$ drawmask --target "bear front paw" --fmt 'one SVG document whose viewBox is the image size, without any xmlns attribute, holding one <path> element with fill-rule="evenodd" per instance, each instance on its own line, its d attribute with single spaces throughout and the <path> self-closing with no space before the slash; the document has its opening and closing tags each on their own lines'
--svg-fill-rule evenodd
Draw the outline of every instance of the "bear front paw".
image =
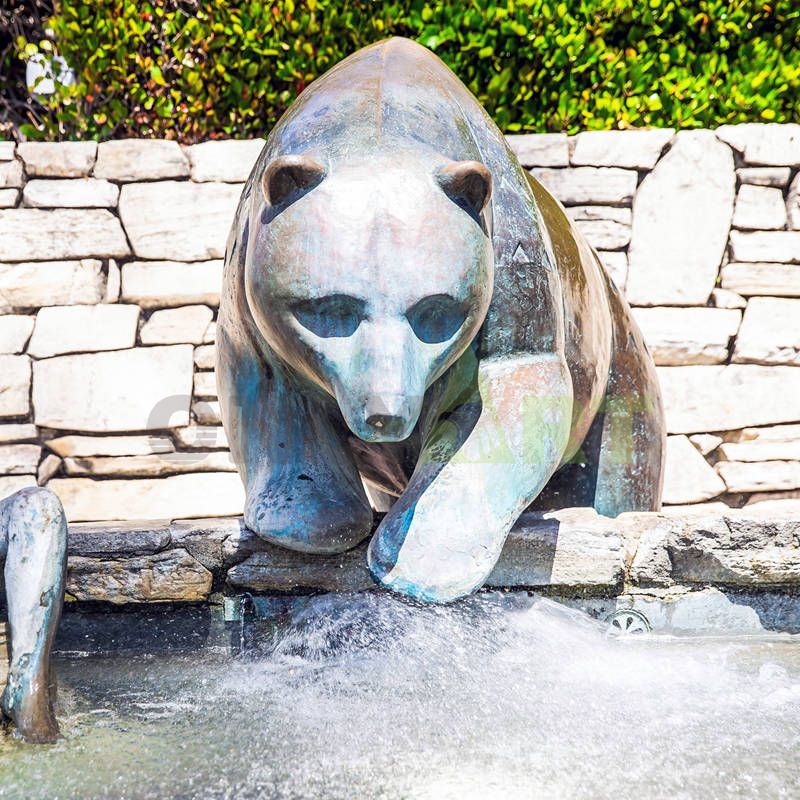
<svg viewBox="0 0 800 800">
<path fill-rule="evenodd" d="M 372 530 L 373 518 L 372 510 L 365 498 L 363 504 L 355 498 L 335 498 L 316 492 L 312 486 L 307 487 L 295 485 L 292 489 L 272 490 L 248 495 L 244 515 L 245 525 L 264 540 L 288 549 L 304 552 L 326 554 L 343 552 L 354 547 L 366 538 Z"/>
</svg>

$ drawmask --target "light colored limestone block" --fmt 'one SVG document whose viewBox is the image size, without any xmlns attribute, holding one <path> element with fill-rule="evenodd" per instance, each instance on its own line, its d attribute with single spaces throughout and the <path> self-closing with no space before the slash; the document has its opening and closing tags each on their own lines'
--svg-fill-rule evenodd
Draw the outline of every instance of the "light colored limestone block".
<svg viewBox="0 0 800 800">
<path fill-rule="evenodd" d="M 774 296 L 800 297 L 800 267 L 794 264 L 766 263 L 745 263 L 731 262 L 722 268 L 720 277 L 722 288 L 747 296 L 761 295 Z"/>
<path fill-rule="evenodd" d="M 772 230 L 784 228 L 787 221 L 787 211 L 782 191 L 778 188 L 756 186 L 745 184 L 740 187 L 737 194 L 732 224 L 734 228 L 754 230 Z"/>
<path fill-rule="evenodd" d="M 631 211 L 627 208 L 617 208 L 605 206 L 578 206 L 567 209 L 568 216 L 576 223 L 578 228 L 592 246 L 601 250 L 616 250 L 626 247 L 630 241 L 631 229 Z"/>
<path fill-rule="evenodd" d="M 20 160 L 15 159 L 10 161 L 0 161 L 0 189 L 18 189 L 23 186 L 24 182 L 23 166 Z"/>
<path fill-rule="evenodd" d="M 30 262 L 11 264 L 0 264 L 0 313 L 4 314 L 16 310 L 22 310 L 54 305 L 88 304 L 100 302 L 105 290 L 105 278 L 103 274 L 101 261 L 93 259 L 84 259 L 79 261 L 51 262 Z"/>
<path fill-rule="evenodd" d="M 610 167 L 578 167 L 562 169 L 542 168 L 531 169 L 531 174 L 547 188 L 565 206 L 589 204 L 622 205 L 629 205 L 636 190 L 638 177 L 636 171 Z"/>
<path fill-rule="evenodd" d="M 219 305 L 223 265 L 223 261 L 209 261 L 190 263 L 165 262 L 161 261 L 145 262 L 135 261 L 122 266 L 121 296 L 123 301 L 136 303 L 144 308 L 173 307 L 194 304 Z"/>
<path fill-rule="evenodd" d="M 192 262 L 200 260 L 220 258 L 224 255 L 226 240 L 242 188 L 241 184 L 206 183 L 163 181 L 161 182 L 127 184 L 122 189 L 119 204 L 120 215 L 135 255 L 141 258 Z"/>
<path fill-rule="evenodd" d="M 242 183 L 246 181 L 265 143 L 265 139 L 252 139 L 248 140 L 221 140 L 205 142 L 185 148 L 191 167 L 191 177 L 193 181 L 201 182 L 214 181 L 234 183 Z"/>
<path fill-rule="evenodd" d="M 97 160 L 94 170 L 95 177 L 108 179 L 121 182 L 187 177 L 189 173 L 189 163 L 177 142 L 165 140 L 123 139 L 103 142 L 98 145 Z"/>
<path fill-rule="evenodd" d="M 616 205 L 625 206 L 630 204 L 634 194 L 638 177 L 635 170 L 623 169 L 616 167 L 570 167 L 566 169 L 552 169 L 545 167 L 534 167 L 530 173 L 560 200 L 566 207 L 594 203 L 601 205 Z"/>
<path fill-rule="evenodd" d="M 800 299 L 783 299 L 763 297 L 754 297 L 748 303 L 736 342 L 732 361 L 739 363 L 770 364 L 785 364 L 800 366 Z"/>
<path fill-rule="evenodd" d="M 8 188 L 4 189 L 0 189 L 0 208 L 12 208 L 17 205 L 20 195 L 20 190 L 15 188 Z"/>
<path fill-rule="evenodd" d="M 111 479 L 99 481 L 88 478 L 52 479 L 47 486 L 61 498 L 69 521 L 160 519 L 225 516 L 243 513 L 244 489 L 237 473 L 226 472 L 221 473 L 194 473 L 163 478 L 128 480 Z"/>
<path fill-rule="evenodd" d="M 222 421 L 221 418 L 220 405 L 218 400 L 199 400 L 192 403 L 192 412 L 197 422 L 202 425 L 220 425 Z"/>
<path fill-rule="evenodd" d="M 719 461 L 755 462 L 770 461 L 800 461 L 800 437 L 792 440 L 780 440 L 760 439 L 748 441 L 732 442 L 724 442 L 718 449 Z"/>
<path fill-rule="evenodd" d="M 207 450 L 228 448 L 228 441 L 223 427 L 215 425 L 199 425 L 193 424 L 183 428 L 175 429 L 174 434 L 181 447 L 193 449 L 203 449 Z"/>
<path fill-rule="evenodd" d="M 791 170 L 787 165 L 782 167 L 746 167 L 737 169 L 737 176 L 742 184 L 749 184 L 761 186 L 766 186 L 782 188 L 788 184 L 790 178 Z"/>
<path fill-rule="evenodd" d="M 213 317 L 213 311 L 206 305 L 194 305 L 157 311 L 153 313 L 149 319 L 142 327 L 140 337 L 143 344 L 202 343 L 205 332 Z"/>
<path fill-rule="evenodd" d="M 164 454 L 109 457 L 84 457 L 68 458 L 64 460 L 65 471 L 68 476 L 82 476 L 86 475 L 120 477 L 157 477 L 175 474 L 203 472 L 233 472 L 237 470 L 229 452 L 194 452 L 175 452 Z"/>
<path fill-rule="evenodd" d="M 13 159 L 15 154 L 15 142 L 11 141 L 2 141 L 0 144 L 0 161 L 8 161 Z"/>
<path fill-rule="evenodd" d="M 692 445 L 686 436 L 668 436 L 667 443 L 664 479 L 663 502 L 670 504 L 682 504 L 700 502 L 717 496 L 725 491 L 725 485 L 698 450 Z"/>
<path fill-rule="evenodd" d="M 51 453 L 46 455 L 39 465 L 36 475 L 38 485 L 43 486 L 58 473 L 62 465 L 62 459 Z"/>
<path fill-rule="evenodd" d="M 569 148 L 567 135 L 559 132 L 549 134 L 512 134 L 505 137 L 523 167 L 565 167 L 569 165 Z"/>
<path fill-rule="evenodd" d="M 694 364 L 714 364 L 723 363 L 728 360 L 730 339 L 737 333 L 741 319 L 741 311 L 732 309 L 656 307 L 652 308 L 633 308 L 633 314 L 642 332 L 656 364 L 671 366 Z"/>
<path fill-rule="evenodd" d="M 0 424 L 0 443 L 7 443 L 31 441 L 37 440 L 38 436 L 38 432 L 35 425 L 28 423 L 10 423 L 6 424 Z"/>
<path fill-rule="evenodd" d="M 14 261 L 75 259 L 94 257 L 121 257 L 129 254 L 128 244 L 118 218 L 106 209 L 64 209 L 52 210 L 18 208 L 0 210 L 0 260 Z"/>
<path fill-rule="evenodd" d="M 800 419 L 800 370 L 795 367 L 730 364 L 730 365 L 663 367 L 657 367 L 666 413 L 667 428 L 670 433 L 700 433 L 731 430 L 752 426 L 789 422 Z"/>
<path fill-rule="evenodd" d="M 206 398 L 217 398 L 217 392 L 216 377 L 214 372 L 196 372 L 194 378 L 194 393 L 195 397 Z"/>
<path fill-rule="evenodd" d="M 673 128 L 619 131 L 584 131 L 575 136 L 575 148 L 571 159 L 572 165 L 611 166 L 642 169 L 652 169 L 664 148 L 674 136 Z"/>
<path fill-rule="evenodd" d="M 204 370 L 211 370 L 215 369 L 216 359 L 216 349 L 215 345 L 205 345 L 205 344 L 195 348 L 194 357 L 195 366 L 199 369 Z"/>
<path fill-rule="evenodd" d="M 712 292 L 709 301 L 711 307 L 723 309 L 744 309 L 748 303 L 745 298 L 727 289 L 715 288 Z"/>
<path fill-rule="evenodd" d="M 779 231 L 751 232 L 731 231 L 730 237 L 732 260 L 739 262 L 761 262 L 794 263 L 800 262 L 800 231 Z"/>
<path fill-rule="evenodd" d="M 31 361 L 26 355 L 0 355 L 0 417 L 26 416 L 30 410 L 30 404 L 29 400 L 31 380 Z"/>
<path fill-rule="evenodd" d="M 785 441 L 800 440 L 800 424 L 787 424 L 785 425 L 774 425 L 766 427 L 750 427 L 744 428 L 732 436 L 726 437 L 731 441 Z"/>
<path fill-rule="evenodd" d="M 689 437 L 690 442 L 695 446 L 702 455 L 707 455 L 716 450 L 723 441 L 722 437 L 711 434 L 696 434 Z"/>
<path fill-rule="evenodd" d="M 115 303 L 119 301 L 121 286 L 121 271 L 115 259 L 109 259 L 105 293 L 102 300 L 103 303 Z"/>
<path fill-rule="evenodd" d="M 633 217 L 626 296 L 631 304 L 647 306 L 664 305 L 705 305 L 714 286 L 725 249 L 733 210 L 735 182 L 732 152 L 708 131 L 681 131 L 676 135 L 673 146 L 644 180 L 637 192 L 633 207 Z"/>
<path fill-rule="evenodd" d="M 90 174 L 95 162 L 97 151 L 97 143 L 93 141 L 85 142 L 26 142 L 17 146 L 17 153 L 23 160 L 28 178 L 37 177 L 57 177 L 66 178 L 85 177 Z"/>
<path fill-rule="evenodd" d="M 41 447 L 36 444 L 13 444 L 0 446 L 0 474 L 9 475 L 28 475 L 35 474 L 41 457 Z"/>
<path fill-rule="evenodd" d="M 36 362 L 34 366 L 33 401 L 36 424 L 45 427 L 92 432 L 116 432 L 161 429 L 188 425 L 193 370 L 192 347 L 187 345 L 170 346 L 137 348 L 104 353 L 60 356 Z"/>
<path fill-rule="evenodd" d="M 175 448 L 170 437 L 155 435 L 147 436 L 91 436 L 69 435 L 48 440 L 44 443 L 48 448 L 61 457 L 125 456 L 159 454 L 173 452 Z"/>
<path fill-rule="evenodd" d="M 105 180 L 93 178 L 78 178 L 80 179 L 52 180 L 35 179 L 28 182 L 23 191 L 23 205 L 27 207 L 46 208 L 116 208 L 120 190 L 116 185 Z"/>
<path fill-rule="evenodd" d="M 42 308 L 36 316 L 36 325 L 28 347 L 29 354 L 38 359 L 67 353 L 90 352 L 132 348 L 135 343 L 139 313 L 139 309 L 136 305 L 108 304 L 90 305 L 58 306 Z"/>
<path fill-rule="evenodd" d="M 725 482 L 729 492 L 753 492 L 791 490 L 800 488 L 800 461 L 781 461 L 747 462 L 721 461 L 716 464 L 717 471 Z"/>
<path fill-rule="evenodd" d="M 750 165 L 781 166 L 785 165 L 794 166 L 800 165 L 800 124 L 752 123 L 734 125 L 724 125 L 715 130 L 717 136 L 742 154 L 745 163 Z"/>
<path fill-rule="evenodd" d="M 0 354 L 17 354 L 23 352 L 33 330 L 34 320 L 33 316 L 19 315 L 2 315 L 0 319 Z"/>
</svg>

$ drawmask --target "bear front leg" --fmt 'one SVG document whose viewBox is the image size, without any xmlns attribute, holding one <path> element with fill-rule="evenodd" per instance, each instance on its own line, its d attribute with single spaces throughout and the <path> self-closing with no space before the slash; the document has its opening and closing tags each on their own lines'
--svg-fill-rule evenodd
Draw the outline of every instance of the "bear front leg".
<svg viewBox="0 0 800 800">
<path fill-rule="evenodd" d="M 572 410 L 572 382 L 564 359 L 555 354 L 494 357 L 479 362 L 473 393 L 457 407 L 440 415 L 430 432 L 408 486 L 378 528 L 369 546 L 369 565 L 374 577 L 388 589 L 427 601 L 448 602 L 476 590 L 484 583 L 499 557 L 508 531 L 528 504 L 537 496 L 561 462 L 569 438 Z"/>
<path fill-rule="evenodd" d="M 51 651 L 62 609 L 66 569 L 67 525 L 62 506 L 55 494 L 43 488 L 29 488 L 18 492 L 0 503 L 0 545 L 6 536 L 5 584 L 11 637 L 11 662 L 8 680 L 0 704 L 5 715 L 13 720 L 21 736 L 28 742 L 42 743 L 55 741 L 59 731 L 53 706 L 55 682 L 51 667 Z"/>
<path fill-rule="evenodd" d="M 315 553 L 344 552 L 362 541 L 372 529 L 373 514 L 360 477 L 341 430 L 321 397 L 299 391 L 277 363 L 269 363 L 251 351 L 235 350 L 223 327 L 218 338 L 218 360 L 217 371 L 222 412 L 230 447 L 246 489 L 245 524 L 261 538 L 289 549 Z"/>
<path fill-rule="evenodd" d="M 260 442 L 263 449 L 255 469 L 248 470 L 247 493 L 244 515 L 246 525 L 263 539 L 290 549 L 313 553 L 338 553 L 352 548 L 365 538 L 372 530 L 373 514 L 358 472 L 340 436 L 333 427 L 324 410 L 297 395 L 289 413 L 274 414 L 269 436 Z"/>
</svg>

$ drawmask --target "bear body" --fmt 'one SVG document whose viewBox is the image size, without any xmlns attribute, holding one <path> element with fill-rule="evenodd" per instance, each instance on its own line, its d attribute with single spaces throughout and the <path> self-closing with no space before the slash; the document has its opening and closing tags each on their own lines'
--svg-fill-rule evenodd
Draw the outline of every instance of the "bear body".
<svg viewBox="0 0 800 800">
<path fill-rule="evenodd" d="M 217 375 L 223 422 L 247 491 L 245 523 L 261 537 L 292 549 L 325 553 L 347 550 L 370 534 L 374 517 L 362 481 L 396 499 L 370 541 L 369 564 L 377 582 L 422 600 L 446 602 L 479 588 L 495 564 L 509 529 L 525 509 L 588 505 L 607 515 L 660 508 L 665 433 L 660 396 L 653 364 L 627 306 L 587 243 L 549 193 L 522 169 L 499 130 L 463 84 L 431 52 L 405 39 L 391 39 L 371 46 L 344 60 L 305 90 L 272 131 L 244 190 L 228 242 L 217 341 Z"/>
</svg>

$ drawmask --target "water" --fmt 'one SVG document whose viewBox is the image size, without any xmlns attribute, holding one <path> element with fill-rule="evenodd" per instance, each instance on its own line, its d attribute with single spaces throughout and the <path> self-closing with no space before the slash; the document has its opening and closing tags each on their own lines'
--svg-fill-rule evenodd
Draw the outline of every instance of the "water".
<svg viewBox="0 0 800 800">
<path fill-rule="evenodd" d="M 182 655 L 115 655 L 61 658 L 58 665 L 64 739 L 52 747 L 33 749 L 8 738 L 0 744 L 0 798 L 38 798 L 344 798 L 436 800 L 484 798 L 775 798 L 800 796 L 797 758 L 800 748 L 800 639 L 784 636 L 703 639 L 656 636 L 609 638 L 603 625 L 553 602 L 516 595 L 483 594 L 451 607 L 422 607 L 376 593 L 311 600 L 280 625 L 264 627 L 255 653 L 233 657 L 220 647 Z"/>
</svg>

